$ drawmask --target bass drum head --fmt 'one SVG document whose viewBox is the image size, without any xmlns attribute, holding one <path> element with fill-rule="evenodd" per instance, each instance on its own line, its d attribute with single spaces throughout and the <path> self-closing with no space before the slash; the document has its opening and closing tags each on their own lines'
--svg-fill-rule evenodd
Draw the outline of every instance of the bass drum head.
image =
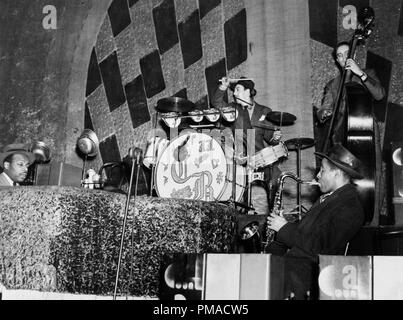
<svg viewBox="0 0 403 320">
<path fill-rule="evenodd" d="M 155 184 L 157 195 L 164 198 L 175 198 L 208 201 L 215 201 L 222 192 L 225 185 L 227 173 L 227 167 L 225 155 L 219 143 L 209 135 L 194 132 L 191 132 L 181 135 L 172 140 L 169 145 L 165 148 L 158 160 L 155 170 Z"/>
<path fill-rule="evenodd" d="M 235 169 L 236 173 L 235 200 L 237 202 L 242 202 L 243 197 L 246 187 L 246 171 L 245 167 L 236 164 Z M 225 185 L 223 190 L 219 196 L 217 200 L 223 201 L 227 201 L 231 199 L 233 194 L 233 180 L 234 165 L 229 163 L 227 166 L 227 173 Z"/>
</svg>

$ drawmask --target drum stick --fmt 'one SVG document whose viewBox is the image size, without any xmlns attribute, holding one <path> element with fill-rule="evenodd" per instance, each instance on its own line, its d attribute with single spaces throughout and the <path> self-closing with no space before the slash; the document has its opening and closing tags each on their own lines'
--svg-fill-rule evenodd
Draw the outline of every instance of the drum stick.
<svg viewBox="0 0 403 320">
<path fill-rule="evenodd" d="M 254 81 L 253 78 L 233 78 L 235 79 L 231 78 L 228 78 L 228 81 L 231 82 L 237 82 L 243 80 L 247 81 L 246 80 Z M 221 78 L 219 81 L 220 82 L 222 82 Z"/>
</svg>

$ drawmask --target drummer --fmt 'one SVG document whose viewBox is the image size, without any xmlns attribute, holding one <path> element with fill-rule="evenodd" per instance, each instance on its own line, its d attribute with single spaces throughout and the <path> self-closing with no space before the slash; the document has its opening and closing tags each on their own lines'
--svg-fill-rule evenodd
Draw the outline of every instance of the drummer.
<svg viewBox="0 0 403 320">
<path fill-rule="evenodd" d="M 236 136 L 237 129 L 243 130 L 242 139 L 242 147 L 239 142 L 235 147 L 236 152 L 234 157 L 238 164 L 245 164 L 246 160 L 245 155 L 251 151 L 255 153 L 268 146 L 278 144 L 282 136 L 281 131 L 276 129 L 266 118 L 267 114 L 272 111 L 269 107 L 256 103 L 255 98 L 257 92 L 255 88 L 255 83 L 251 80 L 244 77 L 235 82 L 225 76 L 219 80 L 219 85 L 215 93 L 212 98 L 212 103 L 214 107 L 221 110 L 224 108 L 231 106 L 235 107 L 238 112 L 238 117 L 230 126 Z M 275 187 L 275 181 L 281 172 L 276 165 L 272 165 L 262 169 L 264 172 L 264 178 L 270 190 L 270 199 L 274 199 Z M 230 88 L 233 92 L 234 102 L 229 104 L 223 100 L 226 90 Z M 255 137 L 253 145 L 248 144 L 248 135 L 253 137 L 253 132 Z M 251 129 L 253 131 L 251 136 Z"/>
</svg>

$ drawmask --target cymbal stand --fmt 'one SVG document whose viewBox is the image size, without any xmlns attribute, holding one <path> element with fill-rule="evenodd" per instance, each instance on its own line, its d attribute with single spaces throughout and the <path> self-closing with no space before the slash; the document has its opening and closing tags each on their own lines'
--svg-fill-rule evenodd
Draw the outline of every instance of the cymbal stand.
<svg viewBox="0 0 403 320">
<path fill-rule="evenodd" d="M 298 218 L 300 221 L 302 217 L 302 213 L 306 212 L 307 210 L 301 203 L 301 184 L 299 183 L 297 183 L 297 202 L 298 214 Z M 301 151 L 302 149 L 300 144 L 296 144 L 297 160 L 297 175 L 300 179 L 301 175 Z"/>
</svg>

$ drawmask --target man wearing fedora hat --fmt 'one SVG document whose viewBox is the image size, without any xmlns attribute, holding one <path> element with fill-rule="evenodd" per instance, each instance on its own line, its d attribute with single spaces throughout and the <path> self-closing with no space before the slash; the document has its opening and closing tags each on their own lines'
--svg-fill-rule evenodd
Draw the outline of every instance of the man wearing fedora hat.
<svg viewBox="0 0 403 320">
<path fill-rule="evenodd" d="M 3 171 L 0 175 L 0 186 L 17 186 L 24 181 L 28 173 L 28 168 L 35 160 L 35 155 L 29 151 L 28 145 L 18 143 L 16 144 L 11 144 L 6 146 L 3 151 L 0 155 L 0 165 L 3 169 Z"/>
<path fill-rule="evenodd" d="M 233 106 L 237 112 L 238 116 L 233 123 L 228 125 L 235 134 L 235 161 L 239 164 L 245 164 L 247 158 L 246 155 L 253 155 L 268 146 L 278 144 L 282 136 L 281 131 L 276 129 L 266 118 L 267 114 L 272 111 L 269 107 L 256 103 L 255 98 L 257 92 L 255 88 L 255 83 L 250 79 L 243 77 L 235 81 L 226 77 L 219 79 L 220 84 L 212 98 L 212 105 L 218 109 L 222 109 L 229 106 Z M 275 164 L 270 166 L 256 171 L 264 171 L 264 178 L 271 194 L 269 199 L 273 199 L 276 188 L 275 185 L 276 179 L 281 172 Z M 234 103 L 227 103 L 224 99 L 225 93 L 229 87 L 233 91 Z M 248 142 L 248 131 L 253 130 L 254 136 L 254 140 Z M 237 139 L 237 130 L 242 130 L 242 142 Z M 253 140 L 253 135 L 249 135 Z"/>
<path fill-rule="evenodd" d="M 357 190 L 352 182 L 353 179 L 362 179 L 359 169 L 361 164 L 355 156 L 340 144 L 335 144 L 327 154 L 315 152 L 318 157 L 322 158 L 320 170 L 317 177 L 322 195 L 299 222 L 292 223 L 276 213 L 271 213 L 267 219 L 268 227 L 277 231 L 276 241 L 284 244 L 288 249 L 286 255 L 291 256 L 308 258 L 314 262 L 318 262 L 318 255 L 337 255 L 345 253 L 346 245 L 360 229 L 364 222 L 364 213 Z"/>
<path fill-rule="evenodd" d="M 321 167 L 317 177 L 322 195 L 313 205 L 303 218 L 297 222 L 289 222 L 277 213 L 271 213 L 267 219 L 267 226 L 277 232 L 274 247 L 279 244 L 284 246 L 287 250 L 284 256 L 284 290 L 286 295 L 293 293 L 293 300 L 319 299 L 319 288 L 318 284 L 319 270 L 319 255 L 342 255 L 347 253 L 348 243 L 360 229 L 364 222 L 364 212 L 356 189 L 351 180 L 363 178 L 359 172 L 360 162 L 355 156 L 340 144 L 335 144 L 327 154 L 315 152 L 317 156 L 321 158 Z"/>
</svg>

